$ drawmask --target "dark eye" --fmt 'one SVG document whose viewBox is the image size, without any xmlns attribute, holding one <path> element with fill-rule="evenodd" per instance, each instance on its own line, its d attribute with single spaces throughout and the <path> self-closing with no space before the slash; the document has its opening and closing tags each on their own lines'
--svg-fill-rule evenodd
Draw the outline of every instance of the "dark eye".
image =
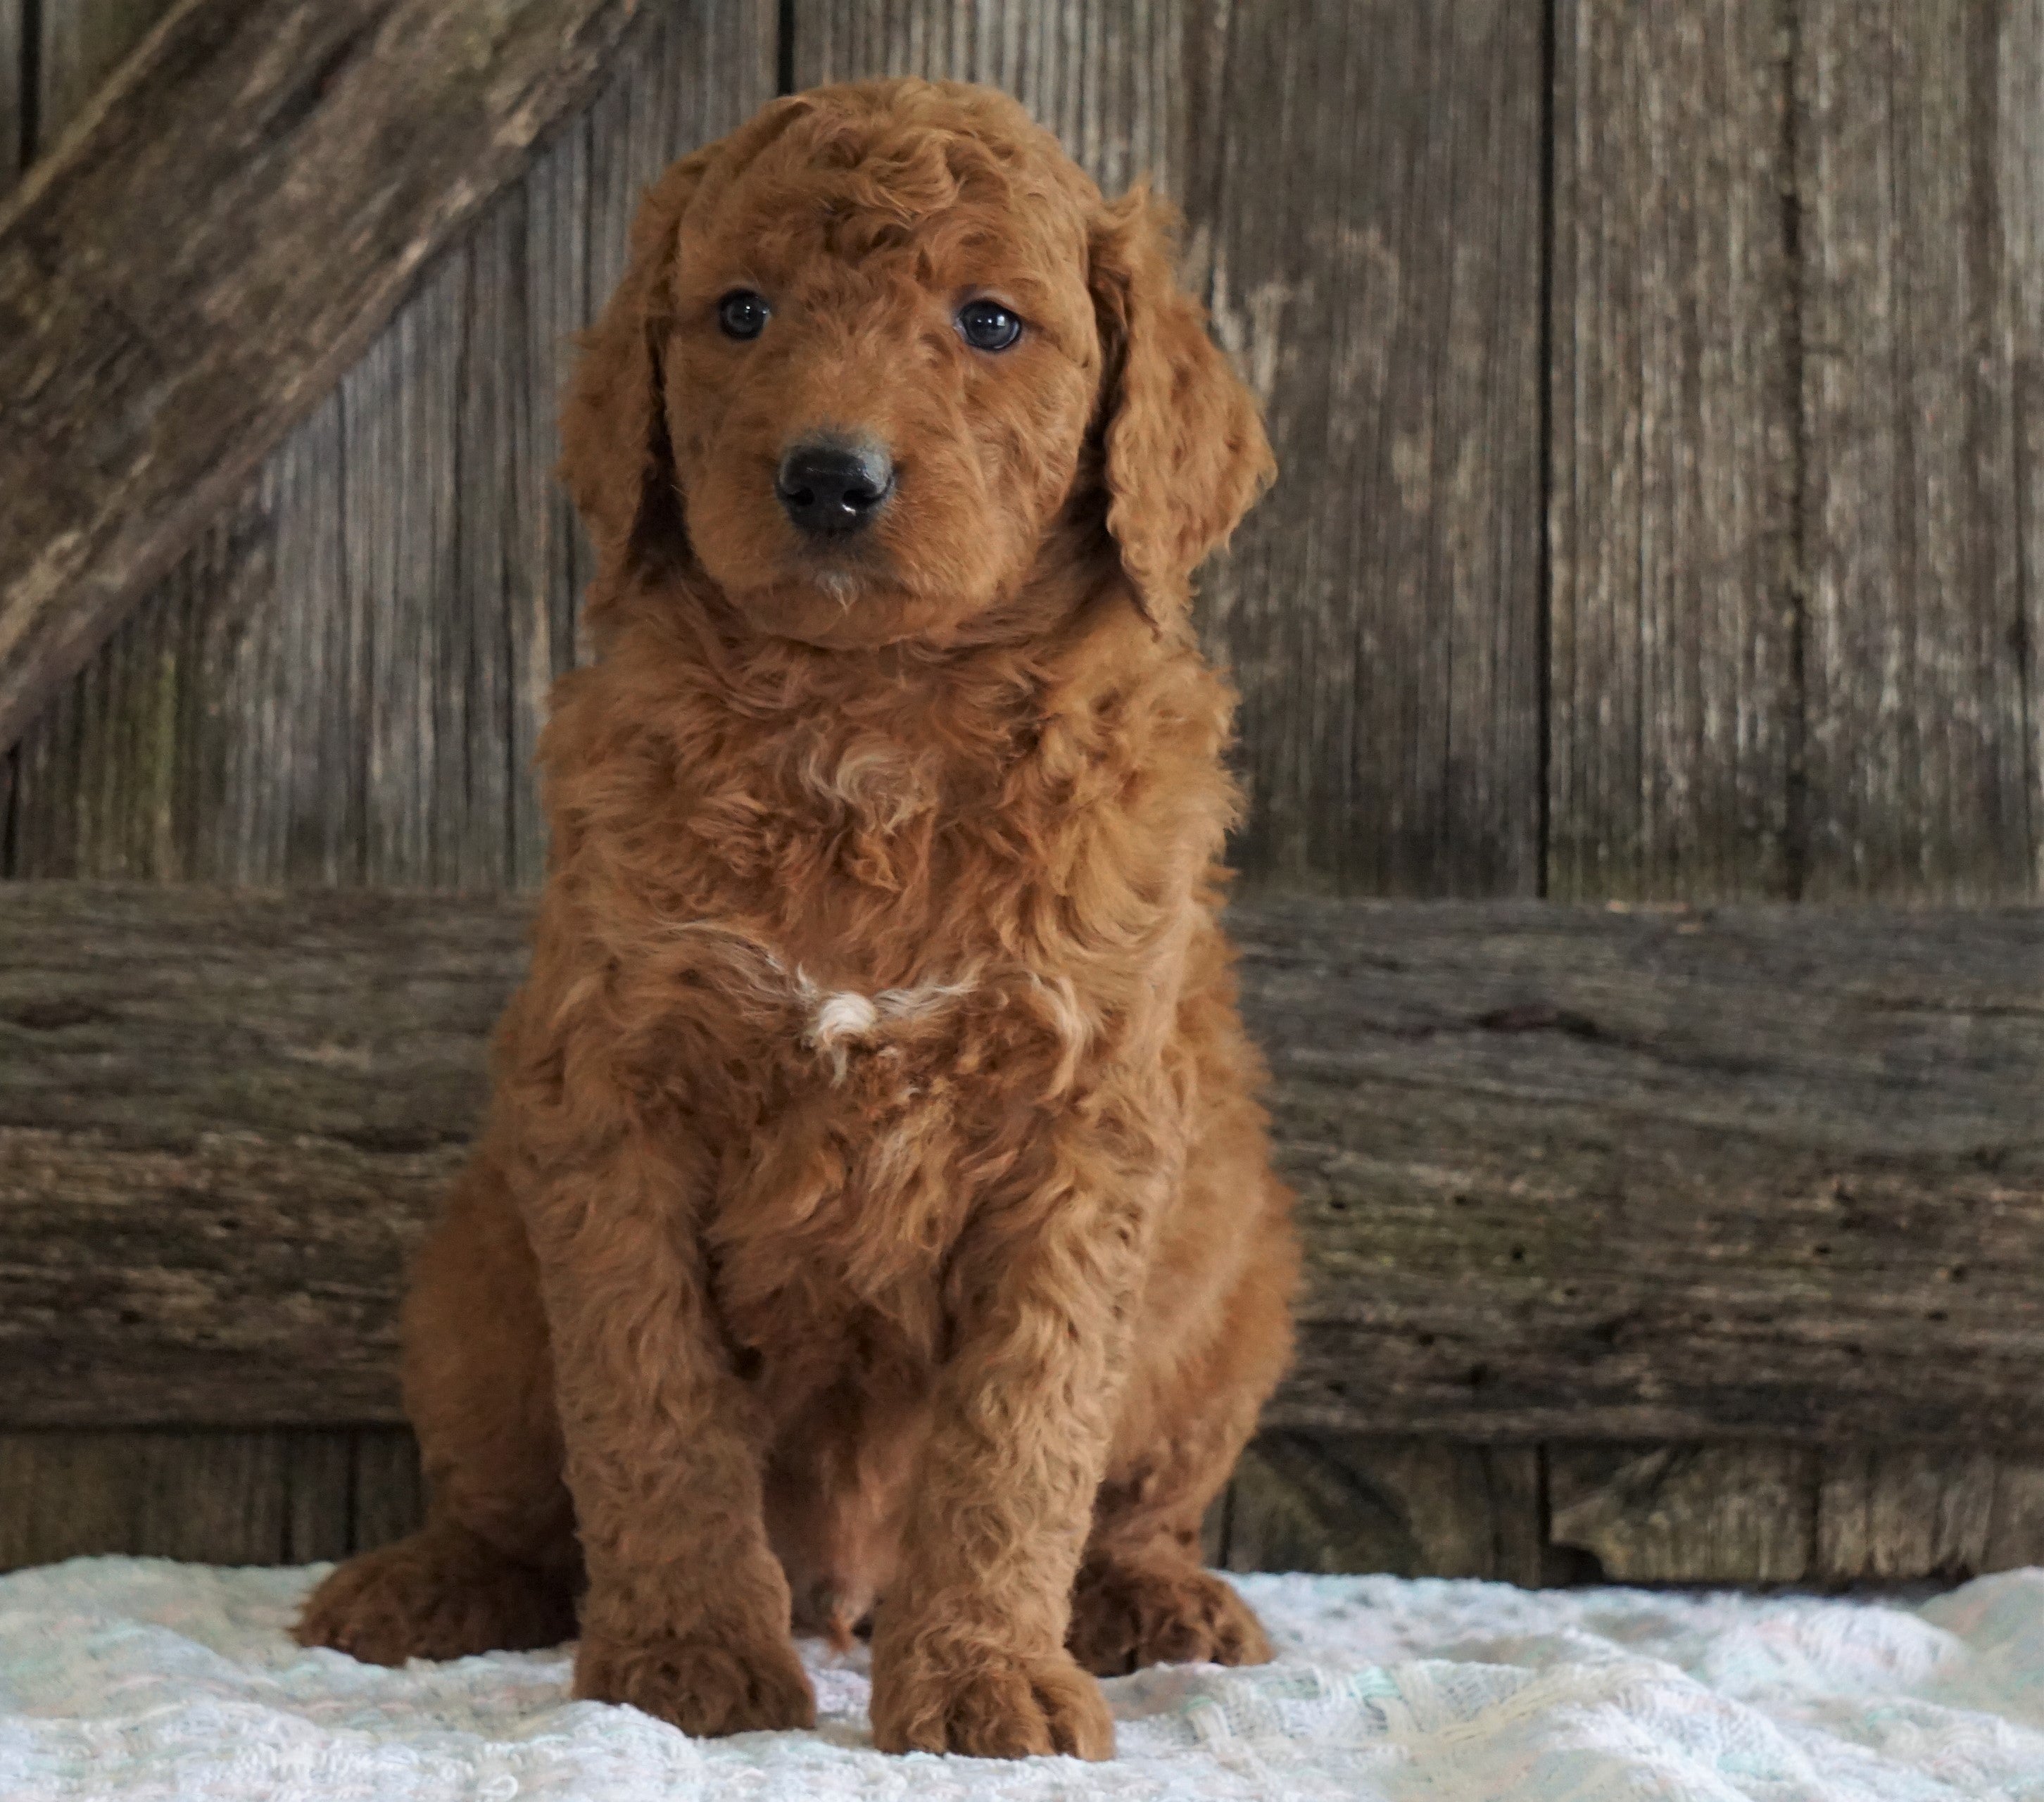
<svg viewBox="0 0 2044 1802">
<path fill-rule="evenodd" d="M 718 303 L 717 315 L 720 329 L 727 336 L 739 340 L 752 340 L 761 335 L 772 310 L 763 297 L 754 291 L 740 290 L 725 294 Z"/>
<path fill-rule="evenodd" d="M 1004 351 L 1014 344 L 1022 333 L 1022 321 L 1009 309 L 993 302 L 979 299 L 968 303 L 960 309 L 957 317 L 958 327 L 965 340 L 974 348 L 989 352 Z"/>
</svg>

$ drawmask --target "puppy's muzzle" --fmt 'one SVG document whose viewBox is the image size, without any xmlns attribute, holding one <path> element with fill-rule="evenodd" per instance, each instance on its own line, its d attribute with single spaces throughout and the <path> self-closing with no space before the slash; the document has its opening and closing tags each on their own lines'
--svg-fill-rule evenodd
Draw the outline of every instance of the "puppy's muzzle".
<svg viewBox="0 0 2044 1802">
<path fill-rule="evenodd" d="M 805 534 L 822 540 L 843 539 L 862 531 L 879 514 L 893 491 L 895 472 L 888 452 L 873 441 L 819 438 L 805 440 L 790 449 L 779 466 L 775 481 L 776 495 L 790 521 Z"/>
</svg>

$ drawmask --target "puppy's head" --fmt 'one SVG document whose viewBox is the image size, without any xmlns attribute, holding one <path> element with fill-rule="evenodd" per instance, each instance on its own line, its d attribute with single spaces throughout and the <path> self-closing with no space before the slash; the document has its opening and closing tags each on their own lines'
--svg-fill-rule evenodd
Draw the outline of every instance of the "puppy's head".
<svg viewBox="0 0 2044 1802">
<path fill-rule="evenodd" d="M 631 268 L 589 338 L 563 413 L 563 474 L 612 572 L 647 579 L 694 561 L 756 629 L 829 647 L 948 637 L 1021 590 L 1061 524 L 1120 561 L 1139 604 L 1159 620 L 1182 603 L 1191 570 L 1231 531 L 1272 467 L 1254 402 L 1207 336 L 1199 309 L 1173 282 L 1166 213 L 1140 190 L 1112 206 L 1012 100 L 983 88 L 899 81 L 822 90 L 774 103 L 740 132 L 678 163 L 650 193 L 633 227 Z"/>
</svg>

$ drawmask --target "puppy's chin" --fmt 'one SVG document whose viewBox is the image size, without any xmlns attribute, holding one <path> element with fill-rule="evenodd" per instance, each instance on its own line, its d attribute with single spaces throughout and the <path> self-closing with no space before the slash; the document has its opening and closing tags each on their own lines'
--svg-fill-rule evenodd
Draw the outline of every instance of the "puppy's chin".
<svg viewBox="0 0 2044 1802">
<path fill-rule="evenodd" d="M 909 590 L 878 576 L 826 569 L 746 587 L 725 586 L 727 602 L 755 631 L 828 649 L 864 649 L 911 640 L 943 645 L 955 640 L 991 598 L 959 595 L 935 596 Z"/>
</svg>

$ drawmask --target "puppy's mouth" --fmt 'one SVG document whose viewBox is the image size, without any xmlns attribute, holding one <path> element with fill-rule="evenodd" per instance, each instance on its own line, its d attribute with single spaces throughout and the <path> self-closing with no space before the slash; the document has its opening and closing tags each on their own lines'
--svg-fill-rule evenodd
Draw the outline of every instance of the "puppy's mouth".
<svg viewBox="0 0 2044 1802">
<path fill-rule="evenodd" d="M 846 608 L 898 594 L 905 586 L 891 558 L 877 544 L 865 536 L 842 543 L 798 542 L 782 560 L 774 587 L 812 590 Z"/>
<path fill-rule="evenodd" d="M 955 623 L 955 606 L 903 580 L 885 559 L 808 557 L 790 560 L 777 577 L 733 596 L 755 624 L 775 634 L 825 649 L 868 648 L 913 638 L 947 635 Z"/>
<path fill-rule="evenodd" d="M 869 579 L 862 572 L 849 569 L 827 567 L 814 570 L 809 577 L 818 590 L 847 611 L 850 611 L 870 586 Z"/>
</svg>

